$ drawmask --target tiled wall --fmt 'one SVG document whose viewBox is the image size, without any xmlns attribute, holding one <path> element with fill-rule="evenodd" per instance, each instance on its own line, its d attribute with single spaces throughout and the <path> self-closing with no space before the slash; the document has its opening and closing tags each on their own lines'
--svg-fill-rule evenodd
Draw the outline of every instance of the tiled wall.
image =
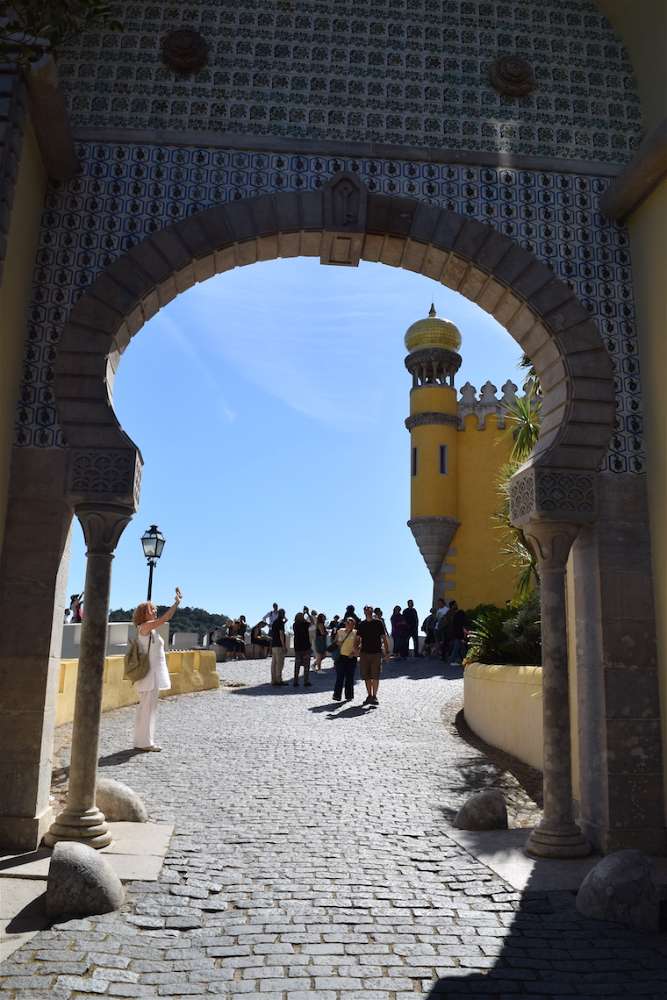
<svg viewBox="0 0 667 1000">
<path fill-rule="evenodd" d="M 103 31 L 87 34 L 60 56 L 60 75 L 76 126 L 203 130 L 251 135 L 356 141 L 475 151 L 492 151 L 617 163 L 628 161 L 640 138 L 640 106 L 632 71 L 623 47 L 592 0 L 335 0 L 190 0 L 184 3 L 123 1 L 113 5 L 123 25 L 122 33 Z M 160 39 L 171 30 L 184 25 L 198 29 L 209 44 L 208 66 L 185 77 L 164 66 L 160 56 Z M 519 99 L 500 96 L 488 81 L 488 65 L 497 55 L 521 55 L 531 63 L 539 86 L 533 94 Z"/>
</svg>

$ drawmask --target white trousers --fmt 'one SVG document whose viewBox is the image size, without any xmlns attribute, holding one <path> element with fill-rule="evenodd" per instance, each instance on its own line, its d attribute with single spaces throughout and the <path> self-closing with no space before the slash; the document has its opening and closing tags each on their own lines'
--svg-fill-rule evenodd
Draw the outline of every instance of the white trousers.
<svg viewBox="0 0 667 1000">
<path fill-rule="evenodd" d="M 154 745 L 156 713 L 159 696 L 159 690 L 157 687 L 141 693 L 135 719 L 134 746 L 138 748 L 146 748 Z"/>
</svg>

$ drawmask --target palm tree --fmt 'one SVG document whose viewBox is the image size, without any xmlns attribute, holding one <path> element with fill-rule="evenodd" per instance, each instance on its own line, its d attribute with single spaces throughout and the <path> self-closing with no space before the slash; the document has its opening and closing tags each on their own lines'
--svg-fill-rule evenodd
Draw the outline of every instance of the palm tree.
<svg viewBox="0 0 667 1000">
<path fill-rule="evenodd" d="M 536 559 L 526 540 L 523 531 L 512 524 L 510 518 L 510 483 L 512 477 L 533 451 L 539 435 L 539 420 L 540 400 L 533 389 L 523 397 L 519 397 L 507 408 L 506 417 L 512 428 L 513 445 L 508 462 L 501 469 L 496 483 L 501 500 L 501 506 L 495 518 L 503 532 L 504 540 L 501 550 L 506 562 L 517 569 L 516 597 L 524 600 L 539 584 Z"/>
</svg>

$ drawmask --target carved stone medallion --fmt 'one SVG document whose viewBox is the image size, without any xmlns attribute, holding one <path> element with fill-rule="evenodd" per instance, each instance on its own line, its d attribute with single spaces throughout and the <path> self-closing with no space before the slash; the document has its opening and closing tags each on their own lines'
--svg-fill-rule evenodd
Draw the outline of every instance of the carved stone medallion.
<svg viewBox="0 0 667 1000">
<path fill-rule="evenodd" d="M 203 36 L 197 31 L 187 28 L 182 28 L 171 31 L 162 39 L 162 56 L 164 64 L 177 71 L 183 73 L 196 72 L 206 65 L 208 56 L 208 46 Z"/>
<path fill-rule="evenodd" d="M 500 94 L 513 97 L 521 97 L 532 93 L 536 88 L 536 82 L 533 68 L 527 60 L 515 55 L 506 55 L 496 58 L 489 66 L 489 78 L 492 85 Z"/>
</svg>

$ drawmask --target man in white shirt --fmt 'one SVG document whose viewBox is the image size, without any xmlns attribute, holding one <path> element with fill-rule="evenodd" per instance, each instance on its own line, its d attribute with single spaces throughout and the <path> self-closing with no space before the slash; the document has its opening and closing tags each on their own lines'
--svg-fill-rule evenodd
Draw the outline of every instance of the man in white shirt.
<svg viewBox="0 0 667 1000">
<path fill-rule="evenodd" d="M 278 615 L 279 612 L 278 605 L 275 601 L 272 606 L 272 609 L 263 616 L 262 621 L 266 622 L 270 629 Z"/>
</svg>

